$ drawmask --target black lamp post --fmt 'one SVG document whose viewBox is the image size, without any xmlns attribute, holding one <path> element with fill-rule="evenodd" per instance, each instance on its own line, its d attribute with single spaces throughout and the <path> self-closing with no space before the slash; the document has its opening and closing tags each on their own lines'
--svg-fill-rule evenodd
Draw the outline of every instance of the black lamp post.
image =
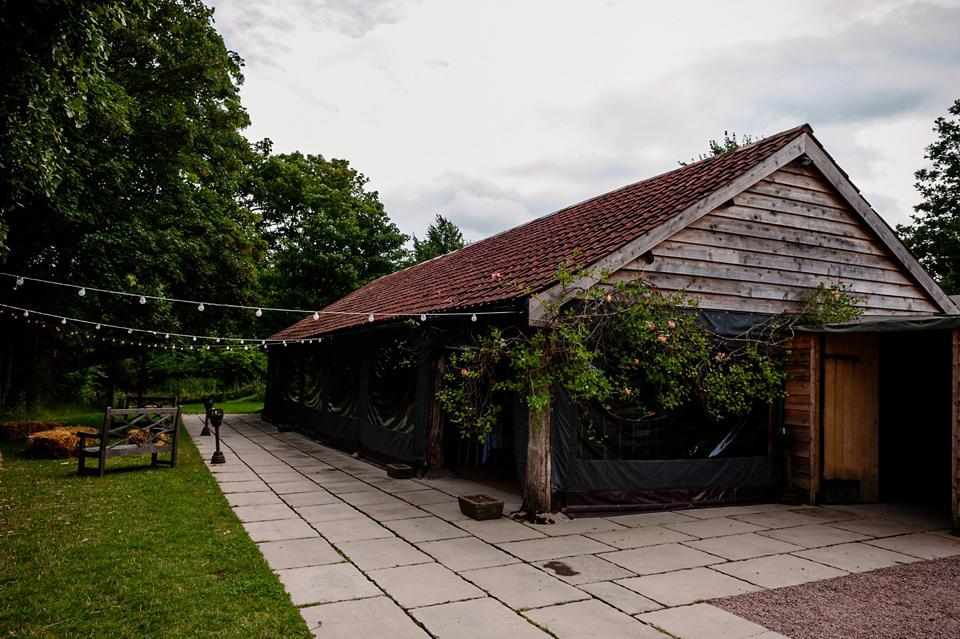
<svg viewBox="0 0 960 639">
<path fill-rule="evenodd" d="M 210 411 L 213 409 L 214 403 L 213 397 L 209 398 L 202 399 L 205 409 L 205 415 L 204 426 L 200 434 L 202 436 L 209 436 L 212 434 L 209 427 L 210 415 Z"/>
<path fill-rule="evenodd" d="M 210 419 L 215 431 L 216 449 L 211 459 L 211 464 L 222 464 L 226 463 L 225 457 L 220 448 L 220 440 L 219 429 L 224 417 L 224 411 L 220 408 L 213 408 L 208 411 Z"/>
</svg>

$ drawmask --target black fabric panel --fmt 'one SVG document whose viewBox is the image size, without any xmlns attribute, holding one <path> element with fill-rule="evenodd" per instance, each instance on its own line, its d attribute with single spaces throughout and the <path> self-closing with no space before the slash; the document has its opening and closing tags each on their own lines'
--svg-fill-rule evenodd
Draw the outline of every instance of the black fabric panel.
<svg viewBox="0 0 960 639">
<path fill-rule="evenodd" d="M 572 514 L 583 513 L 605 513 L 707 507 L 738 503 L 753 503 L 770 502 L 777 498 L 778 488 L 774 486 L 748 486 L 726 488 L 653 491 L 646 492 L 624 491 L 582 492 L 562 492 L 555 495 L 555 500 L 565 512 Z"/>
<path fill-rule="evenodd" d="M 798 330 L 808 332 L 872 332 L 876 333 L 918 331 L 949 330 L 960 327 L 960 315 L 937 315 L 939 316 L 915 317 L 863 317 L 856 321 L 818 326 L 812 326 L 798 327 Z"/>
<path fill-rule="evenodd" d="M 745 486 L 774 485 L 778 483 L 778 467 L 773 457 L 764 457 L 676 460 L 610 461 L 572 460 L 564 489 L 571 491 L 646 491 L 680 489 L 714 489 Z"/>
</svg>

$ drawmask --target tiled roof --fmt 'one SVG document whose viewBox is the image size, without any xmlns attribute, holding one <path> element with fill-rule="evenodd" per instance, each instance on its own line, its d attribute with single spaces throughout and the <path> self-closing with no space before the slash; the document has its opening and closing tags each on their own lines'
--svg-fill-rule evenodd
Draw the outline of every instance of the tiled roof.
<svg viewBox="0 0 960 639">
<path fill-rule="evenodd" d="M 414 316 L 421 314 L 471 309 L 521 299 L 527 296 L 520 287 L 536 293 L 553 285 L 559 264 L 578 251 L 584 264 L 594 263 L 639 237 L 754 167 L 810 129 L 805 125 L 740 148 L 601 195 L 477 242 L 451 253 L 380 278 L 326 307 L 317 321 L 309 317 L 275 335 L 272 339 L 301 339 L 367 324 L 369 313 L 374 313 L 374 321 L 393 319 L 399 314 Z M 502 281 L 516 282 L 519 286 L 503 286 Z M 500 281 L 491 276 L 495 273 L 502 275 Z"/>
</svg>

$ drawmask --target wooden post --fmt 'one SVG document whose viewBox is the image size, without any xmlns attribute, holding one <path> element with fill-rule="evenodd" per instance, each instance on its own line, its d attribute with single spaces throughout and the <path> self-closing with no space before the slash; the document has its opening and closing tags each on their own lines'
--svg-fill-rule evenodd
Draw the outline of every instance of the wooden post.
<svg viewBox="0 0 960 639">
<path fill-rule="evenodd" d="M 539 391 L 538 399 L 545 399 L 545 408 L 539 411 L 531 409 L 528 418 L 528 433 L 526 459 L 526 478 L 522 511 L 529 513 L 551 513 L 552 487 L 551 456 L 551 389 L 547 387 Z M 545 349 L 541 366 L 547 367 L 552 356 L 550 349 Z M 537 375 L 538 371 L 530 371 L 531 376 Z"/>
<path fill-rule="evenodd" d="M 953 329 L 951 333 L 952 351 L 951 419 L 952 434 L 951 439 L 952 450 L 951 463 L 951 514 L 952 530 L 955 535 L 960 535 L 960 484 L 958 457 L 960 453 L 960 404 L 960 329 Z"/>
<path fill-rule="evenodd" d="M 430 392 L 428 418 L 429 428 L 426 449 L 426 465 L 428 470 L 441 470 L 444 464 L 443 445 L 442 438 L 444 422 L 444 416 L 442 408 L 437 400 L 437 396 L 443 389 L 446 366 L 446 356 L 440 353 L 432 367 L 432 378 L 430 382 L 431 394 Z"/>
</svg>

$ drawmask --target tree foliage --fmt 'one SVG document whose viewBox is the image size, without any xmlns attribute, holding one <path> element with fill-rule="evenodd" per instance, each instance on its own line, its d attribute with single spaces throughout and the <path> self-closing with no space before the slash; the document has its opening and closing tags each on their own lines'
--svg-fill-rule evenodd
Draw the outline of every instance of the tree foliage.
<svg viewBox="0 0 960 639">
<path fill-rule="evenodd" d="M 174 0 L 145 4 L 133 2 L 111 4 L 109 10 L 79 11 L 87 3 L 46 2 L 66 14 L 25 10 L 20 17 L 24 30 L 8 34 L 21 44 L 7 42 L 7 47 L 32 51 L 34 34 L 52 32 L 48 39 L 71 38 L 70 17 L 80 11 L 95 34 L 70 51 L 69 63 L 96 70 L 79 78 L 94 78 L 82 86 L 67 66 L 55 71 L 71 78 L 60 96 L 51 98 L 45 109 L 61 109 L 66 101 L 71 111 L 51 113 L 48 123 L 22 116 L 37 125 L 37 132 L 8 130 L 0 154 L 13 158 L 35 137 L 47 141 L 49 164 L 42 166 L 18 159 L 26 168 L 4 194 L 13 204 L 6 211 L 8 257 L 5 270 L 34 277 L 156 296 L 251 304 L 256 293 L 255 265 L 264 252 L 255 231 L 253 214 L 238 202 L 239 185 L 250 157 L 250 146 L 240 131 L 250 122 L 239 98 L 241 60 L 227 50 L 212 25 L 212 11 L 197 0 Z M 207 333 L 230 328 L 231 313 L 199 314 L 196 309 L 98 296 L 31 284 L 16 291 L 4 285 L 0 302 L 66 316 L 157 330 Z M 23 343 L 37 343 L 42 367 L 55 373 L 85 363 L 69 357 L 90 350 L 79 337 L 38 331 L 35 342 L 17 328 L 10 328 L 4 358 L 7 373 Z M 4 108 L 19 109 L 32 99 L 23 88 L 45 69 L 40 62 L 13 73 L 15 94 Z M 65 97 L 86 88 L 82 113 Z M 92 46 L 90 38 L 101 38 L 102 54 L 91 60 L 85 52 Z"/>
<path fill-rule="evenodd" d="M 437 213 L 434 223 L 428 226 L 425 240 L 419 240 L 415 235 L 413 239 L 413 249 L 412 264 L 420 263 L 465 247 L 465 243 L 461 230 L 453 223 Z"/>
<path fill-rule="evenodd" d="M 948 294 L 960 294 L 960 98 L 948 109 L 952 118 L 938 117 L 933 130 L 938 134 L 938 140 L 926 148 L 926 158 L 932 163 L 932 167 L 919 169 L 915 174 L 916 181 L 915 185 L 924 200 L 915 207 L 916 214 L 909 225 L 898 225 L 897 230 L 909 248 L 915 253 L 922 264 Z"/>
<path fill-rule="evenodd" d="M 407 239 L 389 219 L 375 191 L 366 191 L 367 178 L 352 168 L 346 160 L 326 160 L 321 156 L 296 153 L 273 155 L 269 139 L 259 144 L 246 182 L 247 204 L 258 216 L 257 230 L 268 246 L 267 258 L 260 275 L 264 303 L 273 307 L 309 309 L 319 309 L 374 279 L 393 272 L 406 256 L 403 246 Z M 263 319 L 275 331 L 290 324 L 289 316 Z"/>
</svg>

